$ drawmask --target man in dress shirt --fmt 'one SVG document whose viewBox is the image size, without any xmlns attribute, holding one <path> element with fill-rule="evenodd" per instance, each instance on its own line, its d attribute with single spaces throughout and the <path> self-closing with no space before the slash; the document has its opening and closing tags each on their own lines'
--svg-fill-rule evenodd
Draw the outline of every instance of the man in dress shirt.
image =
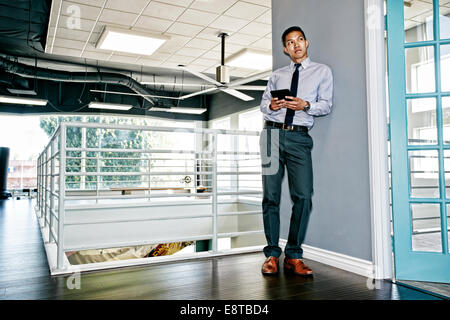
<svg viewBox="0 0 450 320">
<path fill-rule="evenodd" d="M 262 202 L 264 227 L 267 243 L 263 251 L 266 258 L 261 270 L 264 275 L 278 274 L 278 259 L 282 252 L 279 246 L 280 218 L 279 210 L 282 181 L 286 165 L 288 176 L 290 195 L 293 203 L 287 244 L 285 250 L 284 269 L 298 275 L 309 276 L 314 272 L 301 261 L 303 251 L 301 245 L 304 239 L 312 206 L 311 198 L 313 193 L 313 180 L 311 154 L 313 143 L 312 138 L 307 132 L 312 128 L 315 116 L 327 115 L 331 111 L 333 90 L 333 77 L 330 68 L 323 64 L 312 62 L 308 56 L 307 51 L 309 44 L 302 29 L 297 26 L 286 29 L 282 36 L 283 49 L 285 54 L 289 55 L 291 61 L 289 65 L 274 71 L 271 75 L 261 101 L 260 109 L 264 114 L 264 128 L 260 140 L 262 166 L 263 194 Z M 271 90 L 290 89 L 291 96 L 286 96 L 284 100 L 271 97 Z"/>
</svg>

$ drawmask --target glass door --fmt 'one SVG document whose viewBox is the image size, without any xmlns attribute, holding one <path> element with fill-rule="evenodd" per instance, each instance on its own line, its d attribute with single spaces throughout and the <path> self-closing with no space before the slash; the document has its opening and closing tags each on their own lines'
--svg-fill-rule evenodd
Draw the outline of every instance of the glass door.
<svg viewBox="0 0 450 320">
<path fill-rule="evenodd" d="M 393 243 L 394 249 L 396 279 L 450 283 L 449 225 L 450 199 L 450 0 L 387 0 L 387 40 L 389 105 L 391 146 Z"/>
</svg>

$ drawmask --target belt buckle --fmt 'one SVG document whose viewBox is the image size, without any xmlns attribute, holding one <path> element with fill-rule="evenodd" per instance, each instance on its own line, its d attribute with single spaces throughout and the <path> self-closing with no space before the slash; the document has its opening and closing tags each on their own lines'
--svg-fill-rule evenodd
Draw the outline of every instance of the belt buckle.
<svg viewBox="0 0 450 320">
<path fill-rule="evenodd" d="M 293 125 L 287 125 L 283 123 L 282 127 L 280 127 L 284 130 L 288 130 L 291 131 L 295 128 L 294 127 Z"/>
</svg>

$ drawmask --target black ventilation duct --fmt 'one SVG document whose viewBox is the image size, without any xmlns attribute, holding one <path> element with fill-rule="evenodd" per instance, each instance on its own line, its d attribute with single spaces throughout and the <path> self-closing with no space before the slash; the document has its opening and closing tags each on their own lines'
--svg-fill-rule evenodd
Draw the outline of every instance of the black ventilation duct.
<svg viewBox="0 0 450 320">
<path fill-rule="evenodd" d="M 44 52 L 45 48 L 51 6 L 52 0 L 0 0 L 0 47 L 2 52 L 15 55 L 32 54 L 39 52 Z"/>
<path fill-rule="evenodd" d="M 106 84 L 113 84 L 126 86 L 136 93 L 140 95 L 152 105 L 154 105 L 153 99 L 145 95 L 152 95 L 147 89 L 138 82 L 132 78 L 123 74 L 118 73 L 98 72 L 71 72 L 59 70 L 55 70 L 31 66 L 13 61 L 0 57 L 0 68 L 7 72 L 25 77 L 29 77 L 37 79 L 48 80 L 63 82 L 93 83 Z"/>
<path fill-rule="evenodd" d="M 4 147 L 0 147 L 0 199 L 4 199 L 9 198 L 7 197 L 11 195 L 7 192 L 7 175 L 8 171 L 9 155 L 9 148 Z"/>
</svg>

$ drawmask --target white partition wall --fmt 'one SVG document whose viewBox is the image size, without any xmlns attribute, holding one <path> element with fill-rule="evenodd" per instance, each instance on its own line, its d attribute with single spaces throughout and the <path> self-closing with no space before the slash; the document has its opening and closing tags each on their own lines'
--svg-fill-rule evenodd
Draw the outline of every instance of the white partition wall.
<svg viewBox="0 0 450 320">
<path fill-rule="evenodd" d="M 229 139 L 259 139 L 259 132 L 208 129 L 176 128 L 62 122 L 38 160 L 38 198 L 36 210 L 41 226 L 51 274 L 71 273 L 75 270 L 91 270 L 164 261 L 261 250 L 265 242 L 261 212 L 261 175 L 259 153 L 235 149 L 224 150 L 217 142 Z M 103 249 L 200 240 L 210 240 L 212 250 L 187 254 L 84 264 L 72 267 L 65 253 L 93 249 Z M 218 249 L 219 238 L 230 238 L 231 248 Z M 240 184 L 238 180 L 252 176 L 252 184 Z M 202 139 L 203 150 L 199 150 L 198 139 Z"/>
</svg>

